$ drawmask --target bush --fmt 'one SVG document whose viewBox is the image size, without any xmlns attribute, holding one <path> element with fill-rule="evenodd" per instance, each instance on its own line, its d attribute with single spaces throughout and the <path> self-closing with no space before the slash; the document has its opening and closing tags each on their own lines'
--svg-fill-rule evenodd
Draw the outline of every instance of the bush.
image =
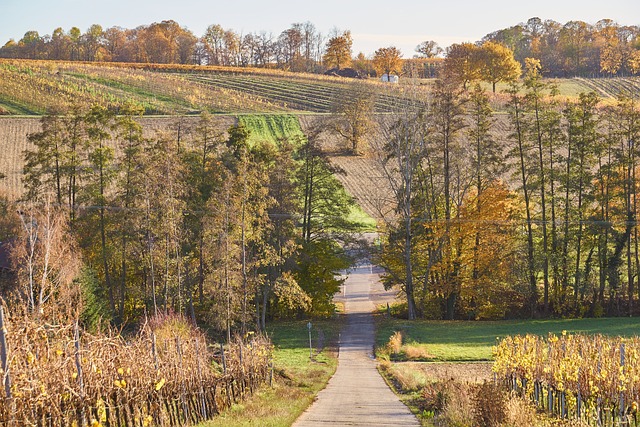
<svg viewBox="0 0 640 427">
<path fill-rule="evenodd" d="M 491 383 L 485 381 L 483 384 L 477 386 L 474 391 L 472 399 L 473 403 L 474 425 L 481 427 L 497 427 L 505 421 L 506 417 L 505 397 L 504 392 L 501 388 Z"/>
</svg>

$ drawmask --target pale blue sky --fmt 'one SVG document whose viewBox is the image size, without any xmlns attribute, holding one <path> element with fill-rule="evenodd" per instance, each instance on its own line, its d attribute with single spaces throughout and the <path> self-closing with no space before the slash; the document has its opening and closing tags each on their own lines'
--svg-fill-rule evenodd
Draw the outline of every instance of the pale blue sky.
<svg viewBox="0 0 640 427">
<path fill-rule="evenodd" d="M 407 0 L 403 1 L 381 0 L 325 0 L 319 1 L 297 0 L 272 1 L 268 0 L 232 0 L 228 1 L 180 0 L 0 0 L 0 46 L 11 38 L 18 40 L 29 30 L 36 30 L 42 35 L 51 34 L 54 28 L 61 27 L 66 31 L 75 25 L 84 32 L 91 24 L 99 24 L 106 28 L 113 26 L 132 28 L 171 18 L 201 37 L 208 25 L 218 24 L 241 33 L 255 32 L 263 30 L 277 35 L 294 23 L 310 21 L 325 35 L 333 29 L 351 30 L 354 41 L 354 55 L 361 51 L 368 55 L 380 47 L 393 46 L 400 48 L 406 58 L 413 56 L 416 45 L 425 40 L 436 40 L 443 48 L 454 42 L 476 41 L 488 33 L 517 24 L 535 16 L 564 23 L 570 20 L 582 20 L 593 24 L 602 18 L 609 18 L 623 25 L 640 25 L 640 3 L 636 0 L 533 0 L 529 1 L 517 0 Z"/>
</svg>

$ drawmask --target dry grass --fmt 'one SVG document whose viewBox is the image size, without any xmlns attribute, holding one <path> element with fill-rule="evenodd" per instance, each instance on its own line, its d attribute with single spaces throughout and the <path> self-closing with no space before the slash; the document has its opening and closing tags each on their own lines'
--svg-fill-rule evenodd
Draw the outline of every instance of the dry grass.
<svg viewBox="0 0 640 427">
<path fill-rule="evenodd" d="M 424 426 L 435 427 L 474 427 L 491 426 L 512 427 L 586 427 L 585 423 L 575 420 L 562 420 L 548 417 L 538 412 L 530 402 L 514 394 L 490 391 L 492 374 L 490 363 L 433 363 L 407 362 L 393 363 L 384 360 L 380 365 L 381 372 L 400 396 L 401 400 L 414 411 Z M 492 419 L 503 419 L 502 423 L 496 424 L 486 423 Z M 478 420 L 478 414 L 484 414 L 485 423 Z"/>
</svg>

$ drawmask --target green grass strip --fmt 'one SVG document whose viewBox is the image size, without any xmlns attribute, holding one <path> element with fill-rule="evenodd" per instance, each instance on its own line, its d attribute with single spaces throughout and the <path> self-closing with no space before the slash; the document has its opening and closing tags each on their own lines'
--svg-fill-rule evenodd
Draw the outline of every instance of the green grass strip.
<svg viewBox="0 0 640 427">
<path fill-rule="evenodd" d="M 404 336 L 403 344 L 423 346 L 425 353 L 431 355 L 425 360 L 442 361 L 473 361 L 492 360 L 492 349 L 497 340 L 512 335 L 534 334 L 544 336 L 550 333 L 561 334 L 563 330 L 568 333 L 597 334 L 612 336 L 634 336 L 640 334 L 640 318 L 621 318 L 528 320 L 510 321 L 412 321 L 393 319 L 384 319 L 379 322 L 376 340 L 377 348 L 384 346 L 395 331 L 401 331 Z"/>
</svg>

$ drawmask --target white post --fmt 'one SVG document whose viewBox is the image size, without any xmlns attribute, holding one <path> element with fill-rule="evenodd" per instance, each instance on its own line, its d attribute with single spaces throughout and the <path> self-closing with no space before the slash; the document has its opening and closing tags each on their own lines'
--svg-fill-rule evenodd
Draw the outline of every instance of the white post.
<svg viewBox="0 0 640 427">
<path fill-rule="evenodd" d="M 312 323 L 310 322 L 308 322 L 307 327 L 308 327 L 309 339 L 310 355 L 310 359 L 312 359 L 312 340 L 311 335 Z"/>
</svg>

